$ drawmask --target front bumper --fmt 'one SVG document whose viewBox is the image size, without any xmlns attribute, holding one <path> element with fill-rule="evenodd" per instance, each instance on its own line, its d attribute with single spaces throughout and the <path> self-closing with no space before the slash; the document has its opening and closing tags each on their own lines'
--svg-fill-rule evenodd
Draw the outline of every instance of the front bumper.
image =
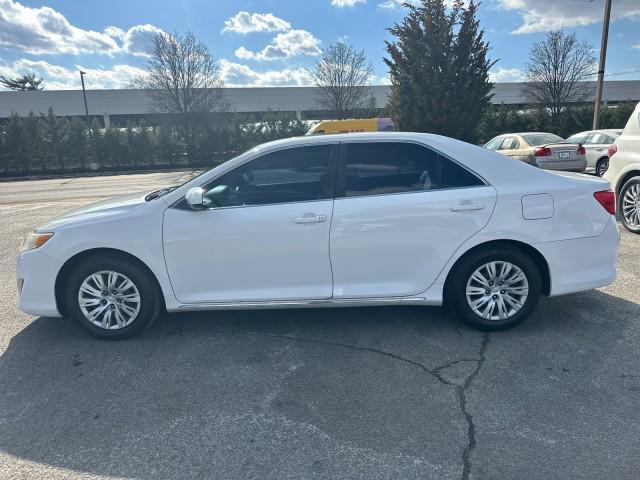
<svg viewBox="0 0 640 480">
<path fill-rule="evenodd" d="M 606 286 L 612 284 L 616 277 L 616 266 L 619 243 L 619 230 L 615 219 L 612 215 L 603 231 L 599 236 L 540 243 L 534 244 L 547 260 L 550 269 L 551 285 L 550 296 L 562 295 Z"/>
<path fill-rule="evenodd" d="M 19 253 L 17 258 L 16 275 L 18 284 L 19 302 L 20 310 L 30 315 L 53 317 L 60 317 L 55 298 L 55 281 L 62 264 L 48 256 L 42 249 L 35 249 Z"/>
</svg>

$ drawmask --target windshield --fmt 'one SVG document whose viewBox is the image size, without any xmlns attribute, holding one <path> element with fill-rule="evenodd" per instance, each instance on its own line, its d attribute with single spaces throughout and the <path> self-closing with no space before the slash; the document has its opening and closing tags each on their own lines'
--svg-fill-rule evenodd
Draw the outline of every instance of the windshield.
<svg viewBox="0 0 640 480">
<path fill-rule="evenodd" d="M 523 136 L 527 143 L 531 146 L 539 146 L 551 143 L 563 142 L 562 138 L 554 134 L 544 133 L 538 134 L 528 134 Z"/>
</svg>

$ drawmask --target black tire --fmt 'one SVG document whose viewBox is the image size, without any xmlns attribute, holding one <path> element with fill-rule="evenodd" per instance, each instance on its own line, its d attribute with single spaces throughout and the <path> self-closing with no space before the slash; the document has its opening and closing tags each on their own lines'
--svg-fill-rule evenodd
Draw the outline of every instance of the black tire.
<svg viewBox="0 0 640 480">
<path fill-rule="evenodd" d="M 118 340 L 134 336 L 152 324 L 160 312 L 160 298 L 158 290 L 149 273 L 141 266 L 131 260 L 116 255 L 106 254 L 99 254 L 88 258 L 75 267 L 66 280 L 64 299 L 66 310 L 70 316 L 86 331 L 96 337 L 101 339 Z M 103 271 L 113 271 L 124 275 L 136 286 L 140 299 L 139 311 L 130 324 L 118 329 L 107 329 L 96 325 L 86 318 L 81 309 L 78 297 L 81 285 L 90 275 Z"/>
<path fill-rule="evenodd" d="M 541 294 L 542 284 L 540 272 L 536 264 L 529 256 L 518 249 L 509 245 L 501 246 L 497 245 L 473 252 L 462 258 L 451 273 L 446 285 L 446 304 L 460 319 L 473 328 L 485 331 L 492 331 L 505 330 L 513 327 L 524 321 L 536 308 Z M 468 281 L 473 273 L 481 266 L 494 261 L 506 261 L 518 267 L 524 274 L 528 283 L 528 294 L 521 308 L 506 319 L 497 319 L 493 320 L 484 318 L 473 311 L 467 300 L 466 290 Z"/>
<path fill-rule="evenodd" d="M 632 186 L 636 189 L 640 188 L 640 176 L 635 176 L 637 177 L 633 177 L 626 182 L 621 189 L 618 198 L 618 202 L 617 209 L 620 215 L 621 220 L 624 227 L 629 231 L 636 234 L 640 234 L 640 223 L 632 223 L 625 217 L 623 207 L 623 201 L 625 196 Z"/>
<path fill-rule="evenodd" d="M 609 162 L 609 158 L 607 157 L 603 157 L 597 161 L 595 169 L 595 174 L 600 177 L 601 177 L 605 174 L 608 169 Z"/>
</svg>

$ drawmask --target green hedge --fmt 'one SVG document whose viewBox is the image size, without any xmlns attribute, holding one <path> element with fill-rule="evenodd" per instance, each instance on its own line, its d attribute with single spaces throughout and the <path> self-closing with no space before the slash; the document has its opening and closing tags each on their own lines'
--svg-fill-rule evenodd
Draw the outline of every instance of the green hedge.
<svg viewBox="0 0 640 480">
<path fill-rule="evenodd" d="M 492 108 L 484 117 L 479 127 L 479 138 L 481 143 L 485 143 L 495 136 L 506 133 L 533 131 L 541 131 L 555 133 L 564 138 L 568 137 L 576 133 L 592 129 L 593 113 L 593 105 L 571 107 L 562 113 L 560 129 L 556 131 L 552 128 L 549 114 L 544 110 L 540 109 L 522 110 L 512 106 L 499 105 Z M 601 113 L 600 128 L 623 128 L 635 107 L 635 102 L 626 102 L 614 107 L 604 107 Z"/>
<path fill-rule="evenodd" d="M 271 140 L 305 134 L 307 126 L 290 115 L 270 112 L 258 118 L 239 114 L 217 114 L 197 122 L 198 128 L 186 139 L 177 123 L 170 123 L 166 116 L 151 118 L 151 122 L 143 120 L 105 129 L 95 120 L 89 129 L 82 118 L 58 118 L 51 109 L 47 115 L 13 116 L 0 124 L 0 176 L 71 173 L 75 172 L 133 170 L 190 167 L 206 167 L 218 164 L 258 144 Z M 563 114 L 560 131 L 553 132 L 548 113 L 542 109 L 521 110 L 505 105 L 494 106 L 486 115 L 478 127 L 479 139 L 484 142 L 499 134 L 522 131 L 550 131 L 565 138 L 574 133 L 591 129 L 593 106 L 570 107 Z M 635 103 L 629 102 L 615 107 L 605 107 L 602 112 L 601 128 L 622 128 L 635 107 Z"/>
<path fill-rule="evenodd" d="M 47 115 L 12 116 L 0 125 L 0 175 L 5 176 L 97 171 L 107 171 L 210 166 L 223 162 L 238 153 L 266 141 L 305 134 L 307 126 L 290 115 L 269 113 L 258 119 L 247 115 L 231 114 L 221 114 L 200 122 L 198 128 L 187 140 L 178 126 L 158 116 L 158 122 L 152 124 L 144 120 L 104 129 L 95 119 L 89 129 L 83 119 L 57 117 L 51 109 Z M 187 149 L 187 141 L 192 143 Z"/>
</svg>

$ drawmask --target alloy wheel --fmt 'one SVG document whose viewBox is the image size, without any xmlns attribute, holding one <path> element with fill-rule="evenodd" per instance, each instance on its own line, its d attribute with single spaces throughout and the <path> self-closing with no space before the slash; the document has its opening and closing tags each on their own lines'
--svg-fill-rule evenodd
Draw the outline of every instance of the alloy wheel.
<svg viewBox="0 0 640 480">
<path fill-rule="evenodd" d="M 604 159 L 599 162 L 597 166 L 597 170 L 596 174 L 601 177 L 605 174 L 608 169 L 609 163 L 607 159 Z"/>
<path fill-rule="evenodd" d="M 626 224 L 633 228 L 640 227 L 640 183 L 635 183 L 628 188 L 624 193 L 622 200 L 622 214 Z"/>
<path fill-rule="evenodd" d="M 91 274 L 81 283 L 78 294 L 78 300 L 81 312 L 88 321 L 100 328 L 110 330 L 115 330 L 124 328 L 131 324 L 138 316 L 141 306 L 141 298 L 138 288 L 126 275 L 118 272 L 105 270 Z"/>
<path fill-rule="evenodd" d="M 487 320 L 505 320 L 517 314 L 525 304 L 529 293 L 529 284 L 526 276 L 521 268 L 509 261 L 492 261 L 479 266 L 470 276 L 466 285 L 466 297 L 468 305 L 475 314 Z"/>
</svg>

